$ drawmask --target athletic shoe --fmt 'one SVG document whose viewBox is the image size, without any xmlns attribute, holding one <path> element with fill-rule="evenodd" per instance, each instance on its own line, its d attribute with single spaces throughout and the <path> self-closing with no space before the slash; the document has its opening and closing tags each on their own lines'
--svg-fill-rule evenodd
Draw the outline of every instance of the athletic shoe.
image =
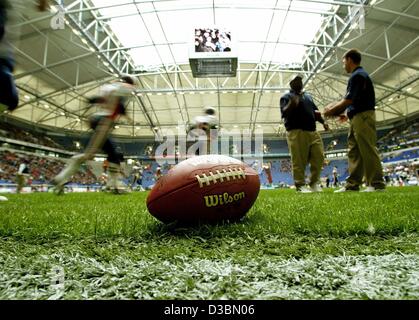
<svg viewBox="0 0 419 320">
<path fill-rule="evenodd" d="M 297 193 L 313 193 L 311 192 L 313 191 L 308 188 L 304 186 L 300 187 L 299 187 L 296 189 Z"/>
<path fill-rule="evenodd" d="M 386 190 L 384 189 L 378 189 L 374 187 L 370 186 L 367 186 L 369 187 L 365 187 L 367 188 L 361 191 L 362 192 L 382 192 Z"/>
<path fill-rule="evenodd" d="M 315 185 L 310 187 L 312 192 L 319 193 L 319 192 L 323 192 L 323 190 L 319 185 Z"/>
<path fill-rule="evenodd" d="M 354 189 L 343 187 L 339 189 L 334 191 L 334 193 L 338 193 L 351 192 L 355 192 L 359 191 L 358 189 Z"/>
<path fill-rule="evenodd" d="M 123 194 L 127 194 L 131 192 L 128 188 L 124 188 L 118 187 L 120 188 L 111 188 L 111 193 L 120 195 Z"/>
<path fill-rule="evenodd" d="M 52 187 L 52 192 L 57 195 L 63 195 L 64 193 L 64 185 L 54 185 L 56 186 Z"/>
<path fill-rule="evenodd" d="M 64 194 L 64 183 L 63 183 L 58 180 L 54 178 L 51 182 L 53 185 L 53 187 L 49 190 L 52 192 L 57 195 L 61 195 Z"/>
</svg>

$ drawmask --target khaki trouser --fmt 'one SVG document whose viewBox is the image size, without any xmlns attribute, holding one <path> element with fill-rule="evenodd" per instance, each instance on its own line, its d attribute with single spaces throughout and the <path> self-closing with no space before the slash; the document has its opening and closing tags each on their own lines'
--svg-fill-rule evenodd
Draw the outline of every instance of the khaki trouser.
<svg viewBox="0 0 419 320">
<path fill-rule="evenodd" d="M 319 182 L 324 158 L 324 152 L 323 143 L 320 134 L 317 132 L 313 132 L 297 129 L 287 132 L 287 140 L 291 155 L 293 175 L 294 181 L 297 188 L 306 184 L 305 179 L 305 169 L 308 163 L 310 166 L 310 170 L 311 174 L 310 179 L 310 186 L 314 186 Z"/>
<path fill-rule="evenodd" d="M 18 173 L 16 179 L 17 177 L 17 188 L 16 192 L 19 193 L 20 193 L 27 182 L 27 178 L 28 176 L 29 175 L 25 174 Z"/>
<path fill-rule="evenodd" d="M 349 174 L 346 184 L 346 189 L 359 189 L 364 177 L 367 186 L 372 186 L 379 189 L 385 188 L 385 184 L 383 178 L 383 172 L 381 162 L 376 145 L 376 126 L 375 111 L 371 110 L 357 114 L 350 120 L 350 128 L 348 136 L 348 152 Z"/>
</svg>

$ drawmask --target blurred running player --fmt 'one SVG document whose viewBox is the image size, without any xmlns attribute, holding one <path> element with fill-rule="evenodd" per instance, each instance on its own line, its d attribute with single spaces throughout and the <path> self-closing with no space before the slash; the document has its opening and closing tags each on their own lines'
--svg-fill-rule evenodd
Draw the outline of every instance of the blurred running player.
<svg viewBox="0 0 419 320">
<path fill-rule="evenodd" d="M 216 143 L 216 139 L 218 134 L 219 123 L 216 114 L 216 109 L 212 107 L 207 107 L 203 109 L 203 115 L 198 116 L 194 118 L 194 123 L 190 126 L 188 134 L 188 140 L 198 140 L 199 142 L 198 148 L 194 153 L 192 149 L 192 154 L 199 155 L 200 151 L 204 154 L 211 154 L 211 146 L 212 142 Z M 190 145 L 188 149 L 191 147 Z"/>
<path fill-rule="evenodd" d="M 127 116 L 125 111 L 127 99 L 131 96 L 134 89 L 135 80 L 129 76 L 123 76 L 121 81 L 106 85 L 101 88 L 101 94 L 88 100 L 91 104 L 99 106 L 100 110 L 94 114 L 90 119 L 90 126 L 94 131 L 92 136 L 83 154 L 79 154 L 71 158 L 67 165 L 51 182 L 55 185 L 54 192 L 58 194 L 63 193 L 65 183 L 76 173 L 83 162 L 93 159 L 94 155 L 101 149 L 108 155 L 107 159 L 109 163 L 108 168 L 107 189 L 115 193 L 123 193 L 127 192 L 126 187 L 121 183 L 120 178 L 121 169 L 120 164 L 123 157 L 116 149 L 112 141 L 109 136 L 113 129 L 115 123 L 121 115 L 125 116 L 131 124 L 133 121 Z"/>
<path fill-rule="evenodd" d="M 143 168 L 140 162 L 138 160 L 133 167 L 132 170 L 132 178 L 130 185 L 130 189 L 133 190 L 136 183 L 139 191 L 144 191 L 144 189 L 142 186 Z"/>
</svg>

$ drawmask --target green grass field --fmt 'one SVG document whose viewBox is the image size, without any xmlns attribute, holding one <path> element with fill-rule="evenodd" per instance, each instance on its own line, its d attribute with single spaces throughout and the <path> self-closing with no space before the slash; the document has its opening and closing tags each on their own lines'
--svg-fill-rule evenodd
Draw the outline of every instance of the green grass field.
<svg viewBox="0 0 419 320">
<path fill-rule="evenodd" d="M 69 194 L 59 197 L 49 194 L 7 195 L 9 201 L 0 203 L 0 299 L 419 299 L 419 239 L 418 235 L 419 201 L 419 187 L 389 188 L 385 193 L 361 193 L 333 194 L 330 189 L 322 194 L 297 194 L 291 190 L 261 191 L 257 202 L 241 223 L 188 227 L 162 225 L 148 213 L 145 205 L 146 193 L 136 193 L 120 196 L 99 193 Z M 60 277 L 61 285 L 55 285 L 56 277 Z"/>
</svg>

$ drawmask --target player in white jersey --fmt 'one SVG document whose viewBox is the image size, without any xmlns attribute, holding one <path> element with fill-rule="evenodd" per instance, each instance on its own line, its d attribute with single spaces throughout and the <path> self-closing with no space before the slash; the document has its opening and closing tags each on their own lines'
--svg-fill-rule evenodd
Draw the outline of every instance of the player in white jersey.
<svg viewBox="0 0 419 320">
<path fill-rule="evenodd" d="M 23 10 L 28 8 L 28 1 L 20 0 L 0 0 L 0 90 L 0 113 L 6 110 L 12 111 L 17 108 L 19 101 L 18 94 L 12 73 L 13 73 L 15 67 L 15 63 L 13 45 L 19 38 L 19 28 L 15 25 L 19 24 L 21 15 Z M 39 11 L 46 11 L 48 7 L 48 0 L 37 0 L 37 7 Z"/>
<path fill-rule="evenodd" d="M 140 191 L 144 191 L 144 189 L 142 186 L 143 171 L 143 167 L 139 161 L 137 161 L 133 167 L 132 166 L 130 189 L 133 190 L 136 183 L 138 185 L 137 188 Z"/>
<path fill-rule="evenodd" d="M 198 140 L 199 148 L 195 151 L 195 155 L 199 155 L 200 151 L 206 154 L 211 154 L 211 143 L 217 143 L 217 140 L 219 124 L 215 108 L 211 107 L 205 107 L 203 110 L 203 115 L 198 116 L 194 118 L 193 124 L 189 128 L 188 135 L 188 139 Z"/>
<path fill-rule="evenodd" d="M 16 177 L 17 186 L 16 191 L 18 194 L 22 192 L 23 188 L 27 182 L 28 178 L 30 177 L 30 173 L 29 166 L 28 167 L 29 161 L 25 159 L 20 163 L 19 168 Z"/>
<path fill-rule="evenodd" d="M 218 119 L 216 115 L 216 111 L 215 108 L 211 107 L 205 107 L 203 111 L 204 114 L 200 116 L 195 117 L 194 119 L 194 123 L 193 128 L 201 129 L 204 131 L 209 133 L 209 130 L 218 128 Z"/>
<path fill-rule="evenodd" d="M 108 155 L 107 159 L 109 163 L 108 170 L 107 188 L 115 193 L 123 193 L 127 191 L 120 181 L 120 172 L 121 170 L 120 163 L 123 158 L 122 154 L 118 153 L 109 135 L 114 127 L 115 122 L 121 115 L 125 116 L 132 124 L 134 122 L 126 115 L 125 108 L 127 100 L 132 94 L 135 88 L 134 84 L 135 80 L 129 76 L 125 76 L 121 78 L 121 82 L 116 82 L 102 87 L 99 96 L 89 99 L 89 103 L 100 106 L 100 110 L 90 117 L 90 126 L 94 131 L 92 136 L 83 154 L 74 155 L 67 165 L 51 182 L 55 185 L 54 192 L 58 194 L 63 193 L 64 188 L 64 184 L 68 182 L 72 175 L 76 173 L 83 162 L 93 159 L 94 155 L 101 149 Z"/>
</svg>

